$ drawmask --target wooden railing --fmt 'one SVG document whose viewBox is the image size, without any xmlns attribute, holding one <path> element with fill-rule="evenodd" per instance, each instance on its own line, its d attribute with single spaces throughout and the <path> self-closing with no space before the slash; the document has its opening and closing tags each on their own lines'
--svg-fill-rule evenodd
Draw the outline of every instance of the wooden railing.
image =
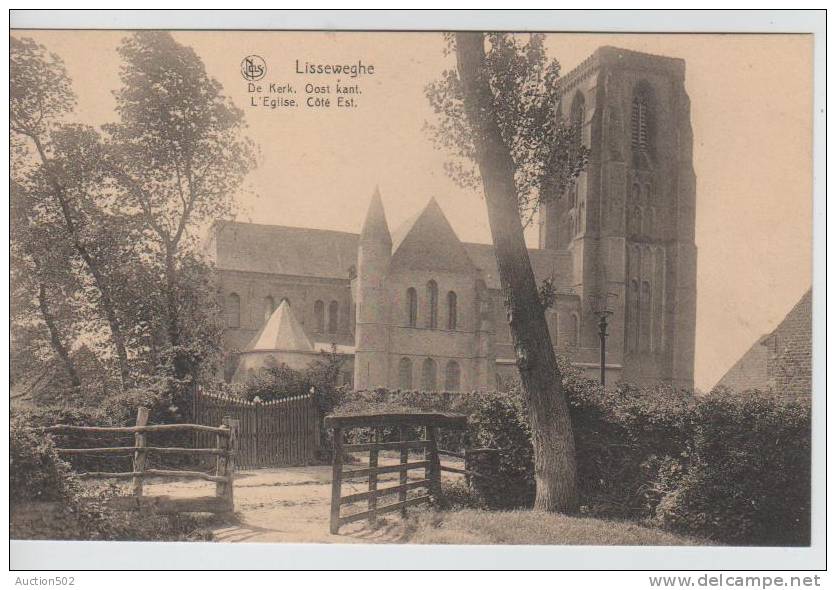
<svg viewBox="0 0 836 590">
<path fill-rule="evenodd" d="M 440 495 L 440 476 L 441 468 L 437 443 L 439 427 L 465 428 L 466 424 L 466 415 L 419 414 L 371 414 L 325 417 L 324 426 L 332 430 L 334 445 L 333 451 L 330 532 L 337 535 L 341 526 L 364 519 L 373 524 L 379 515 L 394 512 L 405 514 L 407 508 L 430 501 L 431 497 Z M 344 445 L 344 432 L 354 428 L 371 428 L 374 433 L 374 442 Z M 368 491 L 342 496 L 342 484 L 345 479 L 367 477 Z M 344 470 L 343 466 L 346 453 L 367 452 L 369 456 L 368 467 Z M 398 485 L 378 488 L 378 475 L 390 473 L 399 473 Z M 398 463 L 391 465 L 379 465 L 380 451 L 399 451 Z M 367 510 L 343 516 L 341 512 L 341 506 L 366 501 Z M 384 442 L 382 434 L 385 427 L 397 427 L 399 441 Z M 398 501 L 382 506 L 378 506 L 378 498 L 398 493 Z M 409 470 L 424 469 L 423 478 L 409 482 Z M 424 439 L 409 440 L 409 432 L 423 427 Z M 425 488 L 427 493 L 409 499 L 408 491 Z M 423 452 L 422 460 L 410 461 L 409 451 Z"/>
<path fill-rule="evenodd" d="M 148 409 L 139 408 L 136 426 L 112 427 L 56 425 L 43 428 L 43 432 L 58 434 L 134 434 L 134 446 L 124 446 L 80 448 L 55 448 L 58 453 L 65 456 L 133 454 L 133 467 L 131 471 L 123 472 L 96 471 L 78 473 L 80 478 L 130 479 L 132 495 L 113 498 L 107 502 L 108 507 L 119 510 L 132 510 L 152 507 L 159 512 L 229 512 L 234 510 L 234 476 L 239 424 L 237 419 L 225 418 L 219 427 L 194 424 L 173 424 L 147 425 Z M 192 498 L 171 498 L 167 496 L 144 496 L 144 484 L 147 477 L 199 479 L 216 483 L 215 495 Z M 155 469 L 146 467 L 148 454 L 183 454 L 201 457 L 216 456 L 214 473 L 186 470 Z M 147 434 L 179 432 L 215 434 L 215 443 L 213 447 L 201 448 L 148 446 Z"/>
</svg>

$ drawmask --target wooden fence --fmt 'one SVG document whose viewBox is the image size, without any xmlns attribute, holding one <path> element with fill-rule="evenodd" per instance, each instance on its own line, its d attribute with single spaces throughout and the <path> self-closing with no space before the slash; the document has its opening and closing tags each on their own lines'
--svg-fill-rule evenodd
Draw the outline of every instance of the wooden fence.
<svg viewBox="0 0 836 590">
<path fill-rule="evenodd" d="M 439 427 L 462 429 L 466 427 L 467 418 L 463 415 L 414 413 L 369 414 L 325 417 L 324 427 L 332 429 L 334 442 L 330 523 L 330 534 L 337 534 L 342 525 L 361 520 L 375 521 L 378 515 L 394 512 L 405 514 L 408 507 L 428 502 L 432 496 L 439 497 L 441 484 L 440 473 L 444 467 L 440 463 L 437 443 Z M 343 444 L 345 431 L 354 428 L 371 428 L 375 433 L 375 442 L 355 444 Z M 367 468 L 343 470 L 343 463 L 345 454 L 369 451 L 369 462 Z M 342 496 L 342 481 L 355 478 L 368 478 L 368 491 Z M 399 451 L 399 463 L 392 465 L 379 465 L 380 451 Z M 378 488 L 378 475 L 390 473 L 399 473 L 398 485 Z M 367 501 L 367 510 L 347 515 L 341 515 L 341 506 L 363 501 Z M 382 442 L 382 430 L 387 427 L 398 427 L 399 440 L 395 442 Z M 398 493 L 398 502 L 378 506 L 378 498 Z M 409 470 L 424 469 L 423 478 L 409 482 Z M 424 429 L 424 439 L 409 440 L 408 433 L 420 428 Z M 408 499 L 409 490 L 425 488 L 428 493 Z M 409 451 L 422 452 L 422 460 L 410 461 Z"/>
<path fill-rule="evenodd" d="M 152 507 L 161 512 L 230 512 L 234 510 L 233 490 L 238 428 L 237 419 L 225 418 L 218 427 L 194 424 L 177 424 L 147 425 L 148 413 L 147 408 L 139 408 L 136 426 L 112 427 L 57 425 L 42 428 L 46 433 L 105 434 L 134 434 L 134 446 L 91 447 L 87 448 L 55 448 L 58 453 L 65 456 L 80 455 L 133 455 L 133 469 L 128 472 L 79 472 L 81 478 L 131 479 L 131 496 L 112 498 L 107 504 L 111 509 L 126 510 L 139 509 Z M 215 495 L 195 498 L 171 498 L 167 496 L 144 496 L 144 482 L 149 477 L 202 479 L 216 483 Z M 201 457 L 216 457 L 214 473 L 199 471 L 156 469 L 146 468 L 147 456 L 152 453 L 163 454 L 183 454 Z M 155 433 L 167 433 L 185 430 L 209 438 L 212 442 L 204 447 L 158 447 L 148 445 L 147 435 Z"/>
<path fill-rule="evenodd" d="M 196 422 L 207 425 L 220 423 L 227 415 L 239 421 L 237 466 L 243 469 L 307 464 L 312 462 L 319 447 L 319 413 L 314 395 L 310 394 L 265 402 L 244 400 L 240 398 L 203 392 L 196 388 L 194 402 L 194 414 Z M 208 433 L 198 432 L 195 438 L 195 447 L 205 446 L 211 437 Z"/>
</svg>

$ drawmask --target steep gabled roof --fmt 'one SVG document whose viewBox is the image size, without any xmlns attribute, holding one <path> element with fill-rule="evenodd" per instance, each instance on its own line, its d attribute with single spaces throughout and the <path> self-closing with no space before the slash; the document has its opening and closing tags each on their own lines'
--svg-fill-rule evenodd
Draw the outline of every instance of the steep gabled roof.
<svg viewBox="0 0 836 590">
<path fill-rule="evenodd" d="M 315 346 L 296 319 L 287 300 L 283 300 L 270 317 L 262 329 L 246 348 L 245 352 L 272 350 L 295 351 L 315 351 Z"/>
<path fill-rule="evenodd" d="M 395 233 L 393 241 L 393 252 L 390 264 L 391 269 L 429 270 L 443 272 L 473 273 L 476 269 L 467 253 L 466 249 L 453 230 L 437 202 L 433 197 L 424 209 L 416 216 L 406 221 Z"/>
</svg>

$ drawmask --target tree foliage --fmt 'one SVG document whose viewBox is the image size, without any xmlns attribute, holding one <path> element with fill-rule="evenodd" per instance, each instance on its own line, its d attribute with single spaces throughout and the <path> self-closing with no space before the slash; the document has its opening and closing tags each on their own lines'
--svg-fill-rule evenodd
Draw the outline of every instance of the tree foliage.
<svg viewBox="0 0 836 590">
<path fill-rule="evenodd" d="M 504 143 L 508 146 L 515 166 L 514 177 L 519 209 L 524 225 L 530 224 L 540 205 L 561 196 L 574 181 L 585 165 L 588 152 L 576 139 L 576 133 L 558 110 L 559 96 L 557 83 L 560 73 L 560 63 L 546 55 L 543 34 L 530 34 L 525 41 L 520 36 L 503 33 L 488 33 L 486 37 L 485 71 L 492 92 L 494 112 Z M 478 188 L 482 184 L 476 161 L 473 127 L 465 113 L 462 83 L 455 69 L 447 69 L 439 78 L 426 86 L 425 93 L 437 117 L 435 122 L 426 125 L 435 144 L 449 153 L 452 157 L 444 166 L 453 180 L 465 188 Z M 454 35 L 445 34 L 447 53 L 454 51 Z"/>
<path fill-rule="evenodd" d="M 115 90 L 118 120 L 99 129 L 72 120 L 76 101 L 69 76 L 60 58 L 29 38 L 11 37 L 10 141 L 12 145 L 12 338 L 28 353 L 15 356 L 26 374 L 38 369 L 29 354 L 45 361 L 58 357 L 72 376 L 74 351 L 83 343 L 93 348 L 107 370 L 111 370 L 128 398 L 132 386 L 149 386 L 157 392 L 173 388 L 181 393 L 183 381 L 203 377 L 214 368 L 221 347 L 222 331 L 212 269 L 200 252 L 197 236 L 209 221 L 234 214 L 235 197 L 254 159 L 252 144 L 243 134 L 244 116 L 223 94 L 220 84 L 209 76 L 198 56 L 167 33 L 141 32 L 126 36 L 118 50 L 123 59 L 120 88 Z M 179 400 L 174 390 L 161 397 Z"/>
</svg>

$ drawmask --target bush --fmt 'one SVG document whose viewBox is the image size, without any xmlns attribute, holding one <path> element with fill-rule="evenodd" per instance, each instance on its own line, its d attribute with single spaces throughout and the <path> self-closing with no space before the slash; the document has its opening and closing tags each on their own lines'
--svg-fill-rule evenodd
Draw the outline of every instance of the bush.
<svg viewBox="0 0 836 590">
<path fill-rule="evenodd" d="M 72 472 L 70 466 L 60 458 L 50 437 L 25 428 L 20 419 L 13 419 L 10 429 L 10 471 L 9 496 L 12 503 L 23 500 L 31 500 L 64 502 L 69 501 L 78 494 L 79 484 Z"/>
<path fill-rule="evenodd" d="M 783 399 L 764 392 L 733 393 L 717 390 L 699 401 L 693 415 L 692 456 L 678 465 L 663 465 L 659 478 L 660 488 L 664 489 L 654 515 L 655 522 L 667 528 L 707 536 L 726 543 L 786 546 L 805 546 L 810 544 L 810 475 L 810 405 L 802 401 Z"/>
</svg>

